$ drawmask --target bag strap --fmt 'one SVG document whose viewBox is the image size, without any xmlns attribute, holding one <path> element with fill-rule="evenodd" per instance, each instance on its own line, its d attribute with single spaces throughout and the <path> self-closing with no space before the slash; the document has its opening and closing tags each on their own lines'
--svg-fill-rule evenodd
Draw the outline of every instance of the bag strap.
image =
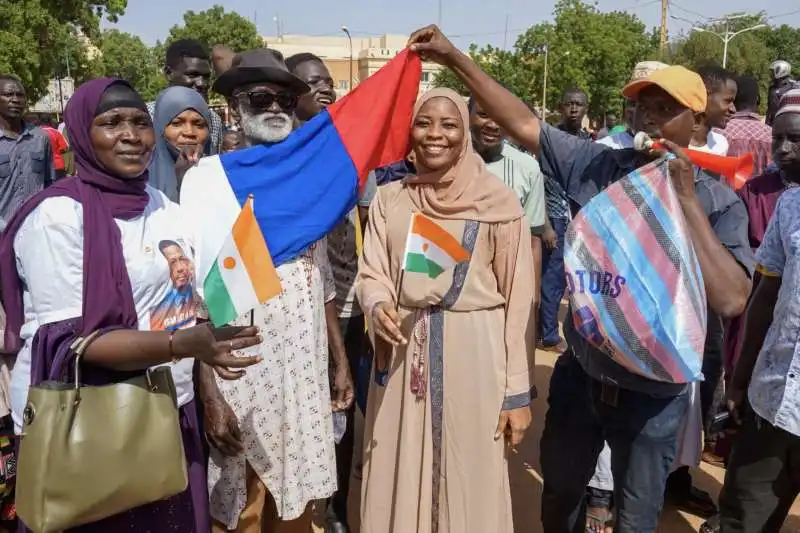
<svg viewBox="0 0 800 533">
<path fill-rule="evenodd" d="M 75 388 L 77 393 L 76 402 L 80 400 L 80 369 L 81 359 L 89 345 L 101 335 L 101 330 L 96 330 L 85 337 L 77 337 L 70 346 L 70 350 L 75 354 L 74 371 Z"/>
</svg>

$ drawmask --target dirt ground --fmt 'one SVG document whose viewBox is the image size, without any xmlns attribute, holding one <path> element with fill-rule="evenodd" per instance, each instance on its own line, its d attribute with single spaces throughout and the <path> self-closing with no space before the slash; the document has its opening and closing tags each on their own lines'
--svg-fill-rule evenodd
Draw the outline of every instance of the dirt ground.
<svg viewBox="0 0 800 533">
<path fill-rule="evenodd" d="M 533 422 L 525 441 L 518 448 L 518 454 L 511 459 L 509 465 L 515 527 L 516 533 L 542 533 L 540 518 L 540 503 L 542 488 L 542 479 L 539 462 L 539 442 L 543 429 L 547 405 L 546 401 L 551 372 L 557 356 L 550 353 L 538 351 L 536 355 L 536 383 L 539 395 L 534 404 Z M 703 520 L 694 516 L 666 507 L 662 514 L 659 533 L 688 533 L 697 532 Z M 696 485 L 716 498 L 721 488 L 724 477 L 724 470 L 704 463 L 693 474 Z M 350 505 L 350 522 L 354 533 L 359 533 L 358 524 L 358 508 L 360 497 L 360 483 L 354 477 L 351 482 Z M 792 509 L 792 513 L 781 533 L 800 533 L 800 499 Z M 322 529 L 315 526 L 315 533 L 323 533 Z M 357 419 L 357 430 L 359 430 L 362 421 Z M 361 452 L 357 448 L 356 455 Z"/>
</svg>

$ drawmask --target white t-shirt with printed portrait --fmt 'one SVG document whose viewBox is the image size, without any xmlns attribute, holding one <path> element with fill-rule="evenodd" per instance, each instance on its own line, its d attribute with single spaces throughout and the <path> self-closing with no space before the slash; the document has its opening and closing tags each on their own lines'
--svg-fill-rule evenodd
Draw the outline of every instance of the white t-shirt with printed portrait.
<svg viewBox="0 0 800 533">
<path fill-rule="evenodd" d="M 24 288 L 23 295 L 25 322 L 21 330 L 23 345 L 12 374 L 11 389 L 12 409 L 17 432 L 21 429 L 22 413 L 26 404 L 31 370 L 31 343 L 38 326 L 78 317 L 82 314 L 83 274 L 83 214 L 81 204 L 67 197 L 53 197 L 45 200 L 30 213 L 16 234 L 14 244 L 17 268 Z M 188 233 L 184 229 L 178 206 L 159 191 L 148 186 L 149 201 L 142 215 L 132 220 L 115 220 L 121 232 L 123 253 L 131 284 L 140 330 L 170 330 L 190 327 L 196 324 L 196 307 L 192 245 Z M 170 365 L 177 391 L 179 406 L 185 405 L 194 398 L 192 375 L 193 359 L 185 359 Z"/>
</svg>

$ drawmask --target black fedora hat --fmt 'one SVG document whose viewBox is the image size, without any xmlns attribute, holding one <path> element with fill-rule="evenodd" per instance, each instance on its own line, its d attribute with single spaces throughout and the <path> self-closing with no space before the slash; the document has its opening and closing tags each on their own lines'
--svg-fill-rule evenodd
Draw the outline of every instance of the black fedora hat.
<svg viewBox="0 0 800 533">
<path fill-rule="evenodd" d="M 265 48 L 259 48 L 238 53 L 233 57 L 231 67 L 217 78 L 212 88 L 216 92 L 224 96 L 231 97 L 234 89 L 243 85 L 262 82 L 267 82 L 285 86 L 298 95 L 306 94 L 310 89 L 308 85 L 299 78 L 289 72 L 281 53 L 276 50 Z"/>
</svg>

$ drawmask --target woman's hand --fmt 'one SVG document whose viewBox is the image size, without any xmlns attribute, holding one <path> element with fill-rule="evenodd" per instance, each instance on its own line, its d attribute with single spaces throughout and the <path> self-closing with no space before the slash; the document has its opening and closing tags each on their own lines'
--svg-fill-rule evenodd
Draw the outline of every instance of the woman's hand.
<svg viewBox="0 0 800 533">
<path fill-rule="evenodd" d="M 390 302 L 381 302 L 375 306 L 373 310 L 372 323 L 376 335 L 393 346 L 405 345 L 407 342 L 401 331 L 401 323 L 399 315 Z"/>
<path fill-rule="evenodd" d="M 202 155 L 203 147 L 199 145 L 195 147 L 185 147 L 181 149 L 175 163 L 175 171 L 178 182 L 181 182 L 188 169 L 196 165 L 199 161 Z"/>
<path fill-rule="evenodd" d="M 210 324 L 206 323 L 189 328 L 176 331 L 173 337 L 173 355 L 180 357 L 193 357 L 215 367 L 234 368 L 245 368 L 261 362 L 261 357 L 238 357 L 231 354 L 235 350 L 241 350 L 260 344 L 263 340 L 256 327 L 227 327 L 211 329 Z"/>
<path fill-rule="evenodd" d="M 522 442 L 525 432 L 531 424 L 532 418 L 531 407 L 525 407 L 516 409 L 501 411 L 494 439 L 499 440 L 504 434 L 512 446 L 516 446 Z"/>
</svg>

